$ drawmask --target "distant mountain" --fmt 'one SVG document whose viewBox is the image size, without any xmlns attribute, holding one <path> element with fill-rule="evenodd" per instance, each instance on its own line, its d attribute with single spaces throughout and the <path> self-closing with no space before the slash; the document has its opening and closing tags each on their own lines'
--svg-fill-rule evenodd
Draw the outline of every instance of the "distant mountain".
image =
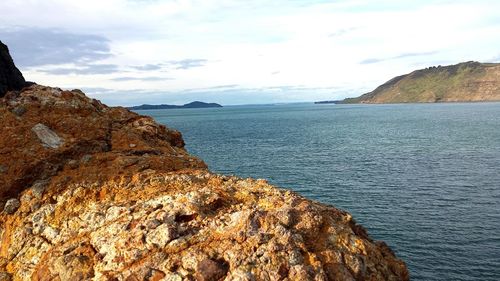
<svg viewBox="0 0 500 281">
<path fill-rule="evenodd" d="M 174 105 L 162 104 L 158 105 L 142 104 L 144 105 L 128 107 L 128 109 L 135 110 L 141 110 L 162 109 L 170 109 L 191 108 L 207 108 L 222 107 L 222 105 L 215 103 L 208 103 L 197 101 L 196 101 L 182 105 Z"/>
<path fill-rule="evenodd" d="M 367 93 L 355 98 L 347 98 L 337 103 L 410 103 L 455 102 L 492 101 L 500 101 L 500 63 L 482 63 L 470 61 L 454 65 L 433 67 L 414 71 L 408 74 L 396 77 L 381 85 L 371 92 Z"/>
</svg>

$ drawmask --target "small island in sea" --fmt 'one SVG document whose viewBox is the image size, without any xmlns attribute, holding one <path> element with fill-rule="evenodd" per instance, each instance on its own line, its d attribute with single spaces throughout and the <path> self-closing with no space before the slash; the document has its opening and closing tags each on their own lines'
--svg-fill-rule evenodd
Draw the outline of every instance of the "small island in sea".
<svg viewBox="0 0 500 281">
<path fill-rule="evenodd" d="M 329 100 L 325 101 L 317 101 L 313 103 L 315 104 L 335 104 L 340 102 L 342 101 L 336 100 Z"/>
<path fill-rule="evenodd" d="M 199 101 L 195 101 L 182 105 L 173 105 L 165 104 L 155 105 L 145 104 L 137 106 L 128 107 L 128 109 L 133 110 L 145 110 L 164 109 L 172 109 L 193 108 L 216 108 L 223 107 L 222 105 L 215 103 L 207 103 Z"/>
<path fill-rule="evenodd" d="M 395 77 L 373 90 L 358 97 L 345 99 L 340 101 L 333 101 L 333 103 L 351 104 L 356 103 L 424 103 L 447 102 L 467 102 L 500 101 L 500 63 L 483 63 L 470 61 L 453 65 L 445 66 L 435 66 L 424 69 L 414 71 L 408 74 Z"/>
</svg>

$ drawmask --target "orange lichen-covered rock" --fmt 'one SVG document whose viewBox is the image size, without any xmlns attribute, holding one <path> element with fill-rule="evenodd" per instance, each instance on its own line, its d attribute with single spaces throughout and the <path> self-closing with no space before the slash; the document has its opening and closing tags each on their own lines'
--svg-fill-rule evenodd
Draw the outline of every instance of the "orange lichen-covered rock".
<svg viewBox="0 0 500 281">
<path fill-rule="evenodd" d="M 349 214 L 336 208 L 312 201 L 292 192 L 274 187 L 263 180 L 245 179 L 214 174 L 208 171 L 205 164 L 185 151 L 180 133 L 158 124 L 151 118 L 138 115 L 123 108 L 108 107 L 76 90 L 66 91 L 55 88 L 34 85 L 17 92 L 10 92 L 0 99 L 0 119 L 2 126 L 0 138 L 0 276 L 9 280 L 409 280 L 407 268 L 385 244 L 373 241 L 362 227 L 357 225 Z"/>
</svg>

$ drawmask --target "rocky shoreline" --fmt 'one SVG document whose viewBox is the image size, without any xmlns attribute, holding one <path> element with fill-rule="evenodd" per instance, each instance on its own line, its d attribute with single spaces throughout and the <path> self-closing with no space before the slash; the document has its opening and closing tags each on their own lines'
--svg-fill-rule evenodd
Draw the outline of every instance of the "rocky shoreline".
<svg viewBox="0 0 500 281">
<path fill-rule="evenodd" d="M 9 90 L 0 99 L 0 120 L 3 125 L 0 140 L 0 211 L 0 280 L 310 280 L 409 280 L 408 270 L 385 243 L 372 240 L 361 226 L 357 225 L 350 214 L 330 206 L 309 200 L 295 193 L 272 186 L 263 180 L 244 179 L 210 173 L 203 161 L 186 153 L 181 133 L 156 123 L 151 117 L 142 116 L 120 107 L 110 107 L 86 96 L 79 90 L 68 91 L 37 85 Z"/>
</svg>

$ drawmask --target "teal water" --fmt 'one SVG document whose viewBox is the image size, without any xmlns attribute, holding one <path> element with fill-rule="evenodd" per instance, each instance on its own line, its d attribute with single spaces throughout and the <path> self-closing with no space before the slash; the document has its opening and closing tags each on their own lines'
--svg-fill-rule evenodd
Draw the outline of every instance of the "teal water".
<svg viewBox="0 0 500 281">
<path fill-rule="evenodd" d="M 374 239 L 386 241 L 396 253 L 408 264 L 412 280 L 500 280 L 500 103 L 470 103 L 464 104 L 362 105 L 322 105 L 304 104 L 268 106 L 241 106 L 210 109 L 156 110 L 139 112 L 152 116 L 158 121 L 182 132 L 189 152 L 204 159 L 212 171 L 244 177 L 264 178 L 279 186 L 295 190 L 305 196 L 349 211 L 359 223 L 363 225 Z"/>
</svg>

